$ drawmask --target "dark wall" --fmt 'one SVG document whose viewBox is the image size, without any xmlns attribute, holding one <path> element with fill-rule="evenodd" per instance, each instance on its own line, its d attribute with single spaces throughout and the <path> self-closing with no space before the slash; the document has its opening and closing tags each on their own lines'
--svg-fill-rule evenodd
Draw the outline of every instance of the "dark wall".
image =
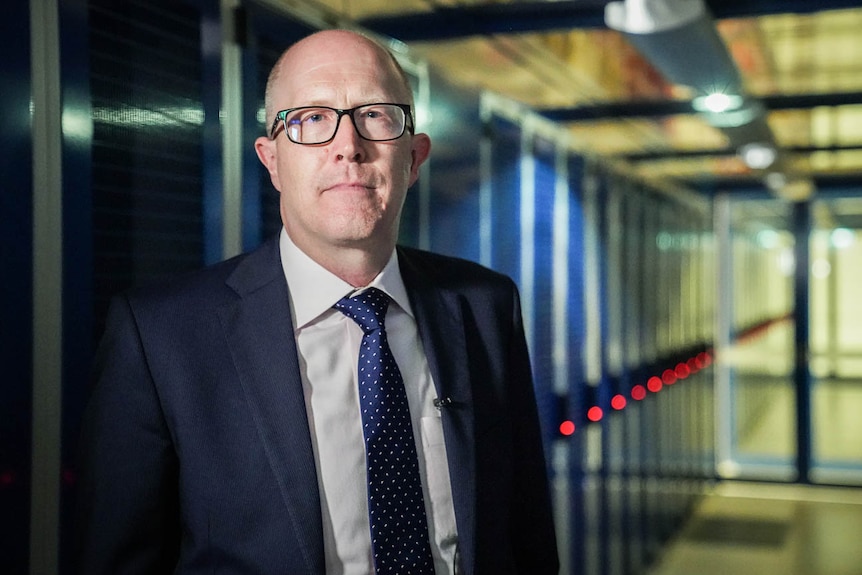
<svg viewBox="0 0 862 575">
<path fill-rule="evenodd" d="M 32 194 L 32 147 L 30 111 L 31 70 L 29 7 L 26 2 L 12 2 L 4 7 L 4 13 L 0 21 L 0 36 L 4 43 L 0 97 L 0 126 L 4 127 L 0 140 L 0 259 L 4 269 L 0 284 L 0 354 L 2 399 L 0 403 L 0 531 L 0 563 L 5 573 L 26 573 L 28 562 L 31 438 L 32 350 L 32 240 L 33 217 Z"/>
</svg>

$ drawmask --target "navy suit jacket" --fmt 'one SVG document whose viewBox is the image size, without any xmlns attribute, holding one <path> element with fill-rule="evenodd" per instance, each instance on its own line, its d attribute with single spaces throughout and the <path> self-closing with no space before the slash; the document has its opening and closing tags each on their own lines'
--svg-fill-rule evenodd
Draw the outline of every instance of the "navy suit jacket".
<svg viewBox="0 0 862 575">
<path fill-rule="evenodd" d="M 95 383 L 83 425 L 79 501 L 80 572 L 84 573 L 187 573 L 324 575 L 324 554 L 318 486 L 287 292 L 276 238 L 256 250 L 158 288 L 130 293 L 114 300 L 96 362 Z M 399 246 L 399 264 L 439 396 L 453 399 L 442 413 L 462 567 L 466 575 L 551 574 L 559 569 L 535 399 L 517 292 L 512 280 L 472 263 Z"/>
</svg>

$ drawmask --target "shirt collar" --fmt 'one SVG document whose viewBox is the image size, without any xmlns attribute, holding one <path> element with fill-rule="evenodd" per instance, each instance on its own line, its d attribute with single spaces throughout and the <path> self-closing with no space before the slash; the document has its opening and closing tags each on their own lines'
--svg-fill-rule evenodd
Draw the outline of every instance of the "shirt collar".
<svg viewBox="0 0 862 575">
<path fill-rule="evenodd" d="M 297 247 L 282 228 L 279 240 L 282 267 L 289 289 L 292 319 L 295 329 L 300 329 L 331 309 L 334 304 L 344 296 L 363 291 L 369 287 L 375 287 L 383 291 L 404 311 L 412 317 L 413 315 L 398 264 L 397 253 L 394 249 L 389 260 L 382 271 L 366 286 L 357 289 L 325 269 Z"/>
</svg>

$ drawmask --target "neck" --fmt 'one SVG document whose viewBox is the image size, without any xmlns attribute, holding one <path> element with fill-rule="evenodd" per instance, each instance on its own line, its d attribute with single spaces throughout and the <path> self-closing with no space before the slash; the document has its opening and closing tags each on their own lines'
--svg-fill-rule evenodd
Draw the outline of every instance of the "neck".
<svg viewBox="0 0 862 575">
<path fill-rule="evenodd" d="M 327 270 L 352 286 L 357 288 L 367 286 L 383 269 L 388 263 L 394 248 L 394 244 L 381 245 L 339 246 L 332 246 L 306 245 L 301 241 L 297 241 L 291 238 L 295 245 L 313 260 Z"/>
<path fill-rule="evenodd" d="M 342 253 L 328 261 L 317 260 L 323 267 L 352 286 L 357 288 L 366 286 L 371 283 L 387 264 L 392 251 L 387 252 L 385 257 L 359 251 L 347 254 Z"/>
</svg>

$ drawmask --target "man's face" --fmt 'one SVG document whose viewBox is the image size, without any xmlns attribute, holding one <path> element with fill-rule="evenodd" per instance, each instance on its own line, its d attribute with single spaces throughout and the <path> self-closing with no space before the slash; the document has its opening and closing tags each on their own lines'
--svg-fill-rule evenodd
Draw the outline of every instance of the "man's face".
<svg viewBox="0 0 862 575">
<path fill-rule="evenodd" d="M 275 188 L 279 190 L 281 215 L 287 232 L 298 247 L 314 258 L 320 251 L 335 248 L 356 248 L 364 250 L 383 250 L 387 257 L 397 238 L 400 215 L 407 189 L 417 179 L 419 167 L 428 155 L 430 144 L 426 135 L 411 136 L 408 131 L 399 139 L 383 142 L 373 142 L 361 139 L 348 116 L 343 116 L 335 136 L 329 143 L 310 146 L 292 143 L 280 129 L 275 139 L 260 138 L 256 143 L 258 155 L 268 170 Z M 387 55 L 363 39 L 344 32 L 330 32 L 316 35 L 294 47 L 282 65 L 281 73 L 272 95 L 274 111 L 295 107 L 319 105 L 342 109 L 378 102 L 409 103 L 408 95 Z"/>
</svg>

